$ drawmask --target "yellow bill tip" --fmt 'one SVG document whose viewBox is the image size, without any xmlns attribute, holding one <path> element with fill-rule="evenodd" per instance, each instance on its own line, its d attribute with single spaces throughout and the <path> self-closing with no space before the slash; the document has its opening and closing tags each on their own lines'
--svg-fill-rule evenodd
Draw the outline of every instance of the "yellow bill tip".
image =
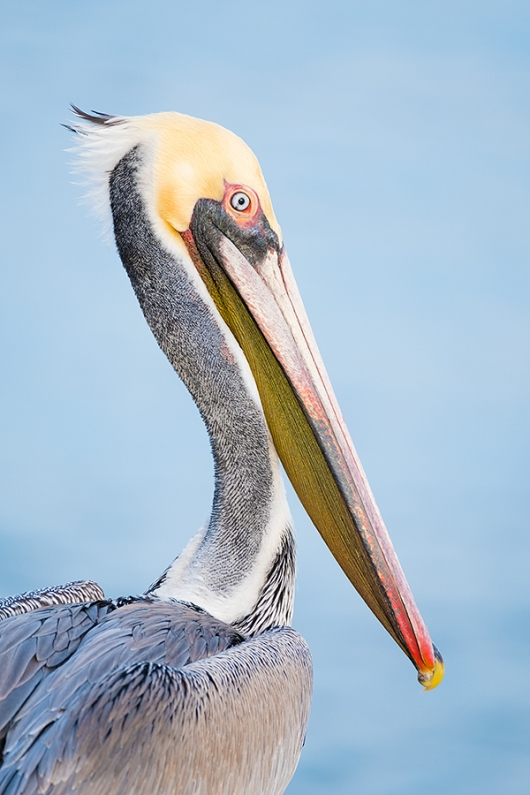
<svg viewBox="0 0 530 795">
<path fill-rule="evenodd" d="M 445 670 L 443 659 L 439 651 L 434 647 L 435 664 L 434 668 L 418 672 L 418 680 L 423 687 L 425 692 L 426 691 L 432 690 L 438 686 L 444 677 L 444 668 Z"/>
</svg>

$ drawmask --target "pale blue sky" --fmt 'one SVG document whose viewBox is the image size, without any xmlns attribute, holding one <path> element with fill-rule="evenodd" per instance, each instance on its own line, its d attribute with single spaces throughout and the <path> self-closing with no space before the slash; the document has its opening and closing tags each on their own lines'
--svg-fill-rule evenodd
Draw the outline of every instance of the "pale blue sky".
<svg viewBox="0 0 530 795">
<path fill-rule="evenodd" d="M 0 10 L 2 309 L 0 320 L 0 595 L 80 577 L 94 577 L 111 596 L 143 591 L 204 521 L 212 496 L 212 470 L 206 436 L 190 399 L 151 338 L 116 254 L 79 201 L 83 189 L 73 184 L 68 165 L 67 102 L 112 113 L 134 114 L 173 109 L 216 121 L 237 132 L 253 147 L 261 161 L 305 303 L 350 429 L 420 607 L 447 662 L 447 679 L 437 691 L 422 696 L 411 666 L 354 593 L 293 498 L 300 550 L 296 624 L 311 644 L 315 665 L 315 699 L 307 743 L 290 795 L 527 795 L 530 778 L 529 740 L 530 614 L 528 505 L 529 275 L 530 6 L 521 2 L 381 2 L 221 2 L 2 0 Z"/>
</svg>

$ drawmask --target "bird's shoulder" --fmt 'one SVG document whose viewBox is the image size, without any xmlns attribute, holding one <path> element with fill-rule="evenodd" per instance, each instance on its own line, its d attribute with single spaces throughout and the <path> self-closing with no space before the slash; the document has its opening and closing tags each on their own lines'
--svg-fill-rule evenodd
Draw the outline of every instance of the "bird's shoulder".
<svg viewBox="0 0 530 795">
<path fill-rule="evenodd" d="M 233 627 L 215 618 L 197 606 L 174 600 L 162 600 L 148 596 L 116 601 L 117 609 L 107 614 L 87 637 L 79 654 L 79 665 L 83 666 L 104 657 L 112 661 L 112 669 L 118 664 L 133 664 L 139 662 L 159 663 L 178 668 L 214 655 L 243 641 L 245 637 Z"/>
<path fill-rule="evenodd" d="M 101 587 L 92 580 L 77 580 L 60 585 L 41 588 L 0 599 L 0 621 L 14 616 L 28 613 L 43 607 L 50 607 L 57 605 L 86 603 L 104 600 L 105 596 Z"/>
</svg>

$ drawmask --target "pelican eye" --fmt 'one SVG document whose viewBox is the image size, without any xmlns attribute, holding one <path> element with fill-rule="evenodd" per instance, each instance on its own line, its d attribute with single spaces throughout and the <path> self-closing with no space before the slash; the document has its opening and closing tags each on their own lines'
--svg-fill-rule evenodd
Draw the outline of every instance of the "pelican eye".
<svg viewBox="0 0 530 795">
<path fill-rule="evenodd" d="M 239 191 L 234 193 L 230 201 L 232 207 L 236 210 L 241 211 L 245 211 L 250 205 L 251 201 L 249 196 L 245 192 Z"/>
</svg>

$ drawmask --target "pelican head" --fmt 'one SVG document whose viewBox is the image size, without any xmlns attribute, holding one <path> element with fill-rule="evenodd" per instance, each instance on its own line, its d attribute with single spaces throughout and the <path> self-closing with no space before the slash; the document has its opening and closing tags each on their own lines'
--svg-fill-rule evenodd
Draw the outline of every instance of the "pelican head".
<svg viewBox="0 0 530 795">
<path fill-rule="evenodd" d="M 88 171 L 96 160 L 103 189 L 108 190 L 109 171 L 124 156 L 141 150 L 137 165 L 138 181 L 152 231 L 165 250 L 180 259 L 219 323 L 234 337 L 249 364 L 274 445 L 288 476 L 311 519 L 353 586 L 416 667 L 419 680 L 427 690 L 437 686 L 443 675 L 443 664 L 416 606 L 347 429 L 317 347 L 291 269 L 264 177 L 255 155 L 241 139 L 221 126 L 177 113 L 164 113 L 140 117 L 91 116 L 77 112 L 87 123 L 75 127 L 87 137 L 82 153 Z M 127 247 L 126 227 L 119 245 Z M 107 159 L 109 169 L 100 167 Z"/>
</svg>

